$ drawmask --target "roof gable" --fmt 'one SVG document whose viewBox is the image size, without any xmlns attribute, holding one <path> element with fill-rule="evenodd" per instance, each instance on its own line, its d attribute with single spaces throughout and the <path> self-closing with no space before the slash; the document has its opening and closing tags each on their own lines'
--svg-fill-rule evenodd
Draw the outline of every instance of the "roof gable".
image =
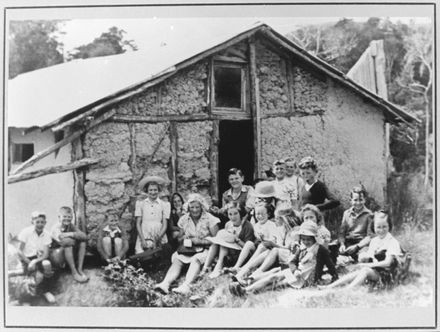
<svg viewBox="0 0 440 332">
<path fill-rule="evenodd" d="M 175 45 L 164 45 L 153 50 L 132 52 L 119 55 L 73 61 L 23 74 L 8 82 L 8 127 L 28 127 L 37 126 L 45 129 L 67 121 L 70 123 L 82 118 L 84 114 L 92 114 L 103 107 L 141 92 L 177 71 L 258 33 L 303 60 L 310 65 L 353 90 L 382 109 L 390 121 L 418 121 L 415 117 L 364 88 L 330 65 L 309 53 L 265 24 L 261 24 L 236 31 L 229 31 L 201 40 L 184 40 Z M 25 90 L 27 98 L 21 97 Z"/>
</svg>

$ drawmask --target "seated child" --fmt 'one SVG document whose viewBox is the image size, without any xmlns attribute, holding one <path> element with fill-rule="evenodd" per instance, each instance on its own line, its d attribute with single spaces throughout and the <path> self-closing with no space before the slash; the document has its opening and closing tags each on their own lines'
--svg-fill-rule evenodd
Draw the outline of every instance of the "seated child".
<svg viewBox="0 0 440 332">
<path fill-rule="evenodd" d="M 326 265 L 334 281 L 338 278 L 334 265 L 330 258 L 328 250 L 317 242 L 318 225 L 311 221 L 306 221 L 301 224 L 299 232 L 301 244 L 288 268 L 283 270 L 279 267 L 272 269 L 272 270 L 261 273 L 253 284 L 245 286 L 238 282 L 231 284 L 229 288 L 232 294 L 241 296 L 249 293 L 256 292 L 265 288 L 266 286 L 275 284 L 279 286 L 289 286 L 298 289 L 312 285 L 318 281 L 321 276 L 324 264 Z"/>
<path fill-rule="evenodd" d="M 350 289 L 363 285 L 366 281 L 377 282 L 385 285 L 393 282 L 392 274 L 393 270 L 398 266 L 399 260 L 402 256 L 402 251 L 399 243 L 389 232 L 392 228 L 392 224 L 389 215 L 385 212 L 381 211 L 374 214 L 374 233 L 377 235 L 371 239 L 368 249 L 368 251 L 359 255 L 360 269 L 346 275 L 339 280 L 323 288 L 329 289 L 348 284 L 345 288 Z"/>
<path fill-rule="evenodd" d="M 246 215 L 246 210 L 244 206 L 238 202 L 231 202 L 225 205 L 229 220 L 225 225 L 224 230 L 219 231 L 216 237 L 211 238 L 212 244 L 209 249 L 208 255 L 201 273 L 206 273 L 211 265 L 215 257 L 218 255 L 218 260 L 212 272 L 209 276 L 211 278 L 215 278 L 221 275 L 225 258 L 229 256 L 230 260 L 234 262 L 238 259 L 239 253 L 247 242 L 253 242 L 255 239 L 254 230 L 250 222 L 244 219 Z M 229 243 L 228 239 L 218 239 L 221 232 L 225 232 L 231 235 L 230 239 L 234 241 Z"/>
<path fill-rule="evenodd" d="M 34 275 L 35 283 L 37 285 L 37 289 L 43 293 L 46 299 L 50 302 L 55 302 L 55 299 L 51 293 L 47 292 L 47 284 L 43 282 L 43 279 L 51 277 L 53 273 L 51 264 L 49 260 L 49 247 L 52 241 L 50 234 L 45 230 L 46 220 L 46 214 L 36 211 L 31 214 L 32 225 L 24 229 L 19 233 L 18 238 L 19 242 L 18 255 L 23 267 L 24 273 L 27 275 Z"/>
<path fill-rule="evenodd" d="M 331 234 L 329 230 L 325 227 L 324 223 L 324 219 L 323 215 L 320 210 L 317 206 L 310 204 L 306 204 L 302 209 L 300 214 L 302 222 L 308 221 L 312 221 L 318 226 L 317 233 L 317 237 L 316 239 L 319 244 L 327 248 L 331 240 Z"/>
<path fill-rule="evenodd" d="M 301 221 L 296 212 L 288 205 L 280 205 L 275 212 L 275 222 L 284 228 L 282 245 L 276 246 L 271 249 L 269 254 L 265 257 L 263 263 L 249 276 L 254 279 L 261 273 L 267 270 L 276 264 L 283 266 L 287 266 L 292 260 L 296 251 L 299 246 L 299 237 L 298 232 L 300 227 Z"/>
<path fill-rule="evenodd" d="M 120 260 L 124 258 L 126 253 L 128 249 L 128 242 L 127 235 L 124 229 L 119 227 L 118 217 L 115 212 L 111 212 L 105 216 L 105 221 L 99 230 L 97 244 L 97 249 L 103 260 L 108 263 L 114 260 Z"/>
<path fill-rule="evenodd" d="M 73 218 L 72 208 L 64 206 L 60 208 L 58 216 L 59 220 L 58 223 L 53 226 L 51 230 L 51 235 L 54 243 L 51 245 L 54 249 L 52 253 L 52 259 L 57 266 L 64 266 L 64 262 L 66 261 L 71 271 L 73 278 L 78 282 L 87 282 L 89 278 L 83 271 L 83 266 L 86 248 L 87 235 L 76 227 L 72 222 Z M 74 255 L 76 250 L 77 252 L 77 267 L 75 264 L 75 260 Z"/>
<path fill-rule="evenodd" d="M 366 191 L 361 187 L 354 187 L 351 191 L 351 207 L 344 212 L 339 234 L 339 254 L 352 257 L 356 262 L 358 257 L 358 253 L 362 248 L 367 247 L 370 242 L 372 231 L 373 213 L 365 207 Z"/>
<path fill-rule="evenodd" d="M 258 222 L 254 226 L 254 232 L 256 239 L 254 245 L 255 251 L 247 263 L 240 268 L 239 268 L 235 277 L 237 280 L 241 280 L 253 269 L 259 266 L 264 260 L 269 252 L 269 249 L 282 244 L 284 227 L 277 226 L 274 221 L 270 220 L 273 216 L 273 205 L 259 204 L 255 208 L 255 215 Z M 240 253 L 239 260 L 242 255 Z M 243 254 L 244 248 L 242 252 Z"/>
</svg>

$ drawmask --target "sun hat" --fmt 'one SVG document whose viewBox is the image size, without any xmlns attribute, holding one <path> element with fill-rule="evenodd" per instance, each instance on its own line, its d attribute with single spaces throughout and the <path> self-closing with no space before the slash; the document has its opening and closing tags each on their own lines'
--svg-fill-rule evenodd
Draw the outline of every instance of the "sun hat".
<svg viewBox="0 0 440 332">
<path fill-rule="evenodd" d="M 213 243 L 229 248 L 238 250 L 242 249 L 235 241 L 235 235 L 231 233 L 223 229 L 223 230 L 218 231 L 216 236 L 214 237 L 207 237 L 205 238 Z"/>
<path fill-rule="evenodd" d="M 307 157 L 302 158 L 298 165 L 298 166 L 300 169 L 309 168 L 317 168 L 316 162 L 315 161 L 311 156 L 307 156 Z"/>
<path fill-rule="evenodd" d="M 33 219 L 39 217 L 44 217 L 45 219 L 46 215 L 44 212 L 38 211 L 33 211 L 31 214 L 31 219 Z"/>
<path fill-rule="evenodd" d="M 257 183 L 255 187 L 254 194 L 255 197 L 265 198 L 270 197 L 274 197 L 275 195 L 275 188 L 272 182 L 268 181 L 262 181 L 258 183 Z"/>
<path fill-rule="evenodd" d="M 140 190 L 144 191 L 145 186 L 149 183 L 152 182 L 154 182 L 162 186 L 163 185 L 166 183 L 165 179 L 159 176 L 146 176 L 139 182 L 138 186 Z"/>
<path fill-rule="evenodd" d="M 318 226 L 314 222 L 310 221 L 305 221 L 305 222 L 301 224 L 298 234 L 301 235 L 307 236 L 311 236 L 316 238 L 318 230 Z"/>
<path fill-rule="evenodd" d="M 209 210 L 209 206 L 207 202 L 203 196 L 197 193 L 191 193 L 193 194 L 189 194 L 186 202 L 184 205 L 184 209 L 188 211 L 189 205 L 192 202 L 198 202 L 201 204 L 202 208 L 203 211 L 207 211 Z"/>
</svg>

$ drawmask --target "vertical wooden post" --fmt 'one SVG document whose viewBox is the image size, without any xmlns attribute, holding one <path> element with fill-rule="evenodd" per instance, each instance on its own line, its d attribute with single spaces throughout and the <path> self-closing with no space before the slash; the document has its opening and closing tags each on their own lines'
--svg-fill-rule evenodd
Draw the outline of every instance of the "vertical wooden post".
<svg viewBox="0 0 440 332">
<path fill-rule="evenodd" d="M 385 169 L 386 181 L 385 183 L 386 185 L 383 191 L 384 191 L 384 202 L 388 203 L 388 189 L 387 191 L 388 185 L 388 180 L 390 175 L 392 163 L 390 151 L 390 124 L 386 121 L 384 125 L 385 143 Z"/>
<path fill-rule="evenodd" d="M 212 197 L 219 199 L 218 185 L 218 153 L 219 131 L 219 120 L 215 120 L 212 122 L 213 128 L 210 143 L 210 159 L 211 181 L 211 185 L 210 189 Z"/>
<path fill-rule="evenodd" d="M 288 106 L 289 112 L 294 112 L 294 92 L 293 85 L 294 87 L 293 76 L 292 71 L 293 71 L 291 59 L 286 59 L 285 64 L 286 62 L 286 73 L 288 88 Z"/>
<path fill-rule="evenodd" d="M 208 108 L 208 114 L 212 114 L 212 111 L 214 107 L 215 101 L 215 93 L 214 88 L 215 84 L 214 73 L 214 61 L 212 57 L 209 59 L 208 66 L 209 66 L 208 73 L 208 81 L 207 94 L 208 104 L 207 102 Z"/>
<path fill-rule="evenodd" d="M 259 100 L 259 86 L 257 74 L 256 61 L 255 39 L 252 37 L 248 40 L 249 50 L 250 81 L 250 91 L 251 101 L 250 105 L 253 124 L 254 140 L 254 163 L 255 167 L 254 172 L 254 179 L 261 177 L 262 172 L 261 161 L 262 150 L 261 135 L 261 118 Z"/>
<path fill-rule="evenodd" d="M 171 156 L 171 187 L 172 193 L 177 192 L 177 161 L 178 163 L 177 155 L 178 143 L 177 130 L 176 123 L 174 122 L 170 122 L 170 134 Z"/>
<path fill-rule="evenodd" d="M 77 169 L 73 171 L 74 181 L 73 207 L 76 218 L 77 225 L 82 232 L 86 232 L 86 222 L 85 199 L 85 194 L 84 190 L 85 180 L 85 170 Z M 84 153 L 82 147 L 83 135 L 71 142 L 71 157 L 72 161 L 75 161 L 84 158 Z"/>
</svg>

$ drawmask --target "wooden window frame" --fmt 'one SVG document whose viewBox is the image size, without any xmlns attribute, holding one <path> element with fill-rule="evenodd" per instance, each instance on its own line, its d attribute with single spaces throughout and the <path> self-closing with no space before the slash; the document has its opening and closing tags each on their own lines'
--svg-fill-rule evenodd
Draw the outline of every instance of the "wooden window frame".
<svg viewBox="0 0 440 332">
<path fill-rule="evenodd" d="M 215 60 L 211 61 L 211 83 L 210 81 L 211 89 L 211 107 L 213 114 L 248 114 L 249 112 L 246 101 L 246 94 L 247 84 L 246 86 L 247 69 L 246 64 L 242 64 L 226 62 Z M 223 107 L 219 107 L 215 106 L 215 68 L 236 68 L 241 70 L 241 108 Z"/>
<path fill-rule="evenodd" d="M 26 161 L 34 155 L 35 155 L 35 143 L 31 142 L 29 143 L 12 143 L 11 156 L 11 163 L 14 164 L 20 164 Z M 21 146 L 23 146 L 24 145 L 32 145 L 33 149 L 33 155 L 32 155 L 28 158 L 25 160 L 23 160 L 23 152 Z M 20 151 L 21 160 L 16 160 L 15 157 L 17 153 L 17 149 L 20 149 L 21 152 Z"/>
</svg>

